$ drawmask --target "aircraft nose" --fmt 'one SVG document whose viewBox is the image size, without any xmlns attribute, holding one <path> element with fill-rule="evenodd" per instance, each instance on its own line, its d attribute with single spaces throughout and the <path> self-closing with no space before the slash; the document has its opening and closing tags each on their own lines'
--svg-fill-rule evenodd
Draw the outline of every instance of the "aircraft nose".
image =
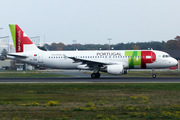
<svg viewBox="0 0 180 120">
<path fill-rule="evenodd" d="M 175 67 L 178 63 L 177 60 L 173 58 L 173 62 L 172 62 Z"/>
</svg>

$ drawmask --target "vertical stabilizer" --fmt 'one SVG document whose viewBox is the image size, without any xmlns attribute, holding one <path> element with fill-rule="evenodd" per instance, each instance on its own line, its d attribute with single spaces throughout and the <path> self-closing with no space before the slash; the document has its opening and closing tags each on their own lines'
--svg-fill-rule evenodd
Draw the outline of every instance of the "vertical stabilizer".
<svg viewBox="0 0 180 120">
<path fill-rule="evenodd" d="M 22 30 L 17 24 L 11 24 L 9 25 L 13 41 L 15 50 L 17 52 L 25 52 L 30 51 L 39 50 L 33 43 L 29 38 Z"/>
</svg>

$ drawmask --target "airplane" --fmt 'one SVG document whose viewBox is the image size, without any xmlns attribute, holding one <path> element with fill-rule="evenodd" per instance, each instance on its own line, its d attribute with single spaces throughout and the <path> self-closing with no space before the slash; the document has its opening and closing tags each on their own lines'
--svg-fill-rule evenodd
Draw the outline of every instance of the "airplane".
<svg viewBox="0 0 180 120">
<path fill-rule="evenodd" d="M 36 46 L 23 31 L 17 24 L 11 24 L 9 25 L 14 45 L 16 53 L 9 53 L 7 54 L 7 58 L 8 58 L 20 61 L 25 63 L 42 66 L 45 67 L 59 69 L 68 69 L 85 70 L 89 70 L 93 71 L 91 75 L 91 78 L 100 78 L 101 74 L 98 72 L 105 72 L 109 74 L 116 75 L 118 75 L 127 74 L 129 69 L 152 69 L 152 77 L 156 79 L 155 69 L 166 68 L 174 66 L 178 65 L 177 64 L 177 60 L 173 58 L 168 54 L 162 51 L 154 50 L 102 50 L 80 51 L 43 51 L 36 47 Z"/>
</svg>

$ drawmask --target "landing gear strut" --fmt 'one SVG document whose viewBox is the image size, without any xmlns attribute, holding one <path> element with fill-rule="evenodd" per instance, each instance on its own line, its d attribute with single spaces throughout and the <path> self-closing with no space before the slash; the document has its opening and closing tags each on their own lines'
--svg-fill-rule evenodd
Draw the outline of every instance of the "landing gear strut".
<svg viewBox="0 0 180 120">
<path fill-rule="evenodd" d="M 93 73 L 91 74 L 91 78 L 100 78 L 101 75 L 98 71 L 97 73 Z"/>
<path fill-rule="evenodd" d="M 152 70 L 152 77 L 155 78 L 156 78 L 156 76 L 154 68 Z"/>
</svg>

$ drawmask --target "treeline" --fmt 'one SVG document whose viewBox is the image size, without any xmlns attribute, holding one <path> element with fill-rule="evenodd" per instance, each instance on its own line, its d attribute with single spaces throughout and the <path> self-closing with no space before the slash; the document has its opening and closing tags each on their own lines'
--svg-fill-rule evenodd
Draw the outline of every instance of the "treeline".
<svg viewBox="0 0 180 120">
<path fill-rule="evenodd" d="M 155 50 L 180 50 L 180 36 L 177 36 L 177 37 L 171 40 L 169 40 L 166 42 L 164 41 L 160 42 L 156 41 L 146 42 L 139 42 L 133 43 L 135 42 L 127 43 L 119 43 L 114 45 L 110 45 L 110 48 L 116 50 L 137 50 L 141 49 L 142 50 L 147 50 L 145 49 L 151 48 Z M 101 45 L 103 44 L 84 44 L 86 45 L 78 44 L 73 45 L 75 44 L 66 45 L 60 42 L 61 43 L 53 43 L 50 45 L 47 44 L 45 45 L 47 49 L 51 51 L 52 50 L 72 50 L 76 49 L 81 50 L 109 50 L 109 45 L 107 44 Z"/>
</svg>

